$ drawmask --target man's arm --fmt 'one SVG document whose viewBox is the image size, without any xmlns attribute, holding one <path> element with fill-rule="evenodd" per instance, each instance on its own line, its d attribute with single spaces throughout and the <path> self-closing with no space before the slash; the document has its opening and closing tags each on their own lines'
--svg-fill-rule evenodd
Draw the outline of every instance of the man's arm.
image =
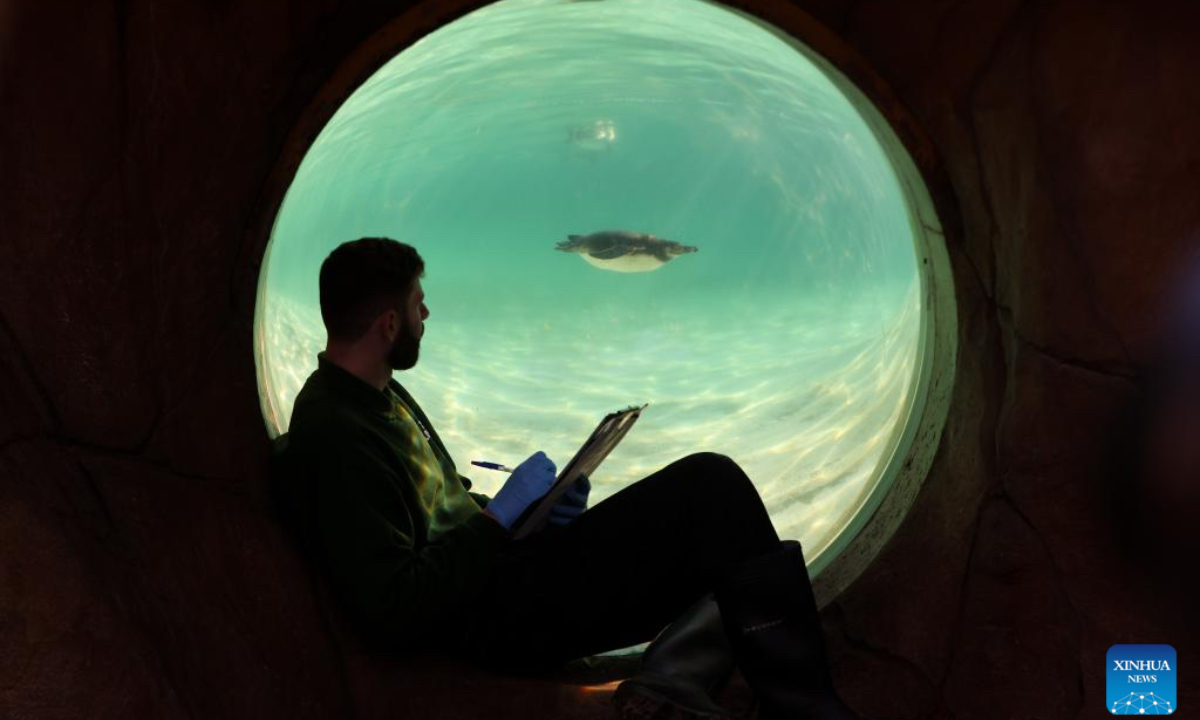
<svg viewBox="0 0 1200 720">
<path fill-rule="evenodd" d="M 392 469 L 371 456 L 353 441 L 343 438 L 323 443 L 312 463 L 316 492 L 315 542 L 322 563 L 340 597 L 366 630 L 383 633 L 399 642 L 417 638 L 452 617 L 465 599 L 473 596 L 500 548 L 508 541 L 508 531 L 492 517 L 481 512 L 446 533 L 438 543 L 417 545 L 412 510 L 403 506 L 401 488 L 410 479 L 396 477 Z"/>
<path fill-rule="evenodd" d="M 468 495 L 472 498 L 481 509 L 486 509 L 488 502 L 492 499 L 488 496 L 480 493 L 476 493 L 468 491 Z"/>
<path fill-rule="evenodd" d="M 488 503 L 491 499 L 490 497 L 484 494 L 470 491 L 473 485 L 472 481 L 468 478 L 460 474 L 458 476 L 461 483 L 468 492 L 468 495 L 474 499 L 477 505 L 481 508 L 486 508 Z"/>
</svg>

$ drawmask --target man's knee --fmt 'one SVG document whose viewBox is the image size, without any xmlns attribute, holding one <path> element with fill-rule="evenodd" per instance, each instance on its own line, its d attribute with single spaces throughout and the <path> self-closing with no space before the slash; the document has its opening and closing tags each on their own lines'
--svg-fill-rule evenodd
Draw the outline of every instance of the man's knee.
<svg viewBox="0 0 1200 720">
<path fill-rule="evenodd" d="M 728 456 L 723 454 L 709 451 L 703 451 L 690 454 L 683 459 L 689 462 L 704 465 L 718 471 L 727 472 L 742 472 L 740 468 L 734 460 Z"/>
<path fill-rule="evenodd" d="M 750 482 L 744 471 L 733 459 L 726 455 L 714 452 L 705 451 L 688 455 L 684 460 L 693 466 L 696 474 L 716 482 L 726 482 L 740 484 Z"/>
</svg>

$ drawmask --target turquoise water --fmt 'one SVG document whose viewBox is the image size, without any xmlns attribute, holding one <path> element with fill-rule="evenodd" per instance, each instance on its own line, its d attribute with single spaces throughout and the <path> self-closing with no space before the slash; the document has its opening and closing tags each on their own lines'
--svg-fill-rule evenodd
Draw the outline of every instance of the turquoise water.
<svg viewBox="0 0 1200 720">
<path fill-rule="evenodd" d="M 801 539 L 810 561 L 844 528 L 892 454 L 913 384 L 921 311 L 911 222 L 892 170 L 872 133 L 836 87 L 791 44 L 737 14 L 693 0 L 554 2 L 504 0 L 433 33 L 382 67 L 338 110 L 302 163 L 276 220 L 263 277 L 258 346 L 264 410 L 272 431 L 285 431 L 292 403 L 325 340 L 318 309 L 317 278 L 320 262 L 337 244 L 362 236 L 383 234 L 415 245 L 427 262 L 424 286 L 430 311 L 418 366 L 396 376 L 421 402 L 461 468 L 483 493 L 497 492 L 506 476 L 472 468 L 471 458 L 516 464 L 540 448 L 563 466 L 604 413 L 634 403 L 650 403 L 636 427 L 596 474 L 593 505 L 676 458 L 702 449 L 725 453 L 739 462 L 757 485 L 782 536 Z M 700 248 L 649 272 L 613 273 L 554 249 L 566 236 L 610 229 L 640 231 Z"/>
</svg>

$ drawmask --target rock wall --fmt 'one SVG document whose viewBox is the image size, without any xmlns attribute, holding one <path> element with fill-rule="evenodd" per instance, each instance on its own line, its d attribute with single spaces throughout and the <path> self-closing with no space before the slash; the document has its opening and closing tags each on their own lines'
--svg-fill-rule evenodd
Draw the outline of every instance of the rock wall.
<svg viewBox="0 0 1200 720">
<path fill-rule="evenodd" d="M 267 439 L 258 406 L 251 340 L 254 294 L 264 237 L 254 224 L 264 211 L 271 173 L 300 114 L 351 51 L 400 11 L 394 3 L 302 0 L 217 4 L 77 3 L 68 17 L 54 4 L 18 0 L 0 7 L 0 160 L 5 180 L 0 211 L 0 717 L 326 717 L 416 711 L 423 717 L 520 715 L 533 706 L 577 717 L 605 717 L 603 704 L 550 683 L 462 680 L 439 696 L 426 675 L 364 659 L 335 625 L 305 568 L 269 517 L 264 478 Z M 932 141 L 956 211 L 947 216 L 961 322 L 958 380 L 939 456 L 910 516 L 868 572 L 823 613 L 839 685 L 851 706 L 872 717 L 1086 717 L 1104 711 L 1104 652 L 1114 643 L 1171 643 L 1180 654 L 1180 707 L 1200 703 L 1185 674 L 1200 663 L 1186 614 L 1116 532 L 1110 494 L 1137 489 L 1111 473 L 1122 413 L 1148 372 L 1165 296 L 1200 227 L 1200 45 L 1194 42 L 1200 14 L 1191 3 L 801 0 L 795 3 L 844 39 L 886 80 Z"/>
</svg>

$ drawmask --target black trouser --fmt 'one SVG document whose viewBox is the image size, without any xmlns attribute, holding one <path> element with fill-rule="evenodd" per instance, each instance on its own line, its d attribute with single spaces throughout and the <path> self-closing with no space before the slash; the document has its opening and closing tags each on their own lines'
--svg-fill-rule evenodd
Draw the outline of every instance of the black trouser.
<svg viewBox="0 0 1200 720">
<path fill-rule="evenodd" d="M 775 548 L 780 541 L 756 488 L 736 463 L 721 454 L 697 453 L 677 461 L 596 504 L 565 526 L 548 525 L 545 530 L 509 544 L 490 574 L 483 593 L 471 603 L 462 652 L 472 661 L 500 671 L 537 672 L 556 668 L 571 659 L 648 642 L 694 602 L 714 589 L 718 577 L 742 560 Z"/>
</svg>

